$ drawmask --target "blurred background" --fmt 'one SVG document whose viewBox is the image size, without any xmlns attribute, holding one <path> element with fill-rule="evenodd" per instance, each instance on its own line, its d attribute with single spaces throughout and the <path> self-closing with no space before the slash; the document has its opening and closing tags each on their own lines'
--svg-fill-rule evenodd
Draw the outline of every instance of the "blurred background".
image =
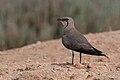
<svg viewBox="0 0 120 80">
<path fill-rule="evenodd" d="M 0 0 L 0 50 L 4 50 L 22 46 L 40 41 L 46 40 L 59 38 L 61 37 L 62 29 L 63 29 L 62 25 L 58 24 L 56 20 L 56 19 L 64 16 L 68 16 L 72 17 L 75 21 L 76 28 L 82 33 L 84 34 L 91 33 L 116 30 L 120 29 L 120 0 Z"/>
</svg>

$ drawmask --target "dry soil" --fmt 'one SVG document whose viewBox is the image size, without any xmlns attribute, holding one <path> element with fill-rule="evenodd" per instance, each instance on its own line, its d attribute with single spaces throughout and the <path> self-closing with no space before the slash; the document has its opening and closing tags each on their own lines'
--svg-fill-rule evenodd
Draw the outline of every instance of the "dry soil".
<svg viewBox="0 0 120 80">
<path fill-rule="evenodd" d="M 40 41 L 35 44 L 29 45 L 24 47 L 0 52 L 0 80 L 120 80 L 120 31 L 113 31 L 109 32 L 105 32 L 101 33 L 89 34 L 85 35 L 88 40 L 92 45 L 101 50 L 108 56 L 109 56 L 110 60 L 109 60 L 104 57 L 92 56 L 83 54 L 82 57 L 82 64 L 83 66 L 78 65 L 79 61 L 79 55 L 76 51 L 75 56 L 75 60 L 74 65 L 71 65 L 71 51 L 66 49 L 62 44 L 61 41 L 61 39 L 42 42 L 40 42 Z"/>
</svg>

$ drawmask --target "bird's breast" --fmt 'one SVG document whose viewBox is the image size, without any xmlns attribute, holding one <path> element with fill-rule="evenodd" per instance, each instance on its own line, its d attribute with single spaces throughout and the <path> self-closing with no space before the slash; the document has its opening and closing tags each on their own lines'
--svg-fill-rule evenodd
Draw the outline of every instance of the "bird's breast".
<svg viewBox="0 0 120 80">
<path fill-rule="evenodd" d="M 62 40 L 63 45 L 67 48 L 70 49 L 71 49 L 72 44 L 71 43 L 69 40 L 69 38 L 65 35 L 63 35 Z"/>
</svg>

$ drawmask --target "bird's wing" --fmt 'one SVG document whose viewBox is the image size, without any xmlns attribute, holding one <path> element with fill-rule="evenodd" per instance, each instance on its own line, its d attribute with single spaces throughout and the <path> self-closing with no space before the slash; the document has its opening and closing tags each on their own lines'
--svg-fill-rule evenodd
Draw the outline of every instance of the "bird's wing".
<svg viewBox="0 0 120 80">
<path fill-rule="evenodd" d="M 83 35 L 78 31 L 74 28 L 71 29 L 70 28 L 67 32 L 66 30 L 66 35 L 65 39 L 66 37 L 68 44 L 69 42 L 69 46 L 66 47 L 68 48 L 82 53 L 93 55 L 103 55 L 101 53 L 103 52 L 101 51 L 100 51 L 93 47 Z"/>
<path fill-rule="evenodd" d="M 72 38 L 79 43 L 88 43 L 88 40 L 78 31 L 74 28 L 70 30 L 68 35 L 71 39 Z"/>
<path fill-rule="evenodd" d="M 79 41 L 79 38 L 73 40 L 71 39 L 69 40 L 73 47 L 70 49 L 72 49 L 79 52 L 92 55 L 100 55 L 102 52 L 93 47 L 88 41 Z M 74 38 L 74 37 L 73 36 L 73 38 Z"/>
<path fill-rule="evenodd" d="M 72 45 L 73 46 L 72 49 L 85 51 L 89 51 L 94 50 L 92 46 L 88 41 L 80 32 L 75 29 L 71 29 L 69 33 L 68 35 L 67 33 L 67 37 L 69 41 Z"/>
<path fill-rule="evenodd" d="M 91 47 L 93 46 L 88 43 L 80 43 L 75 41 L 75 44 L 72 44 L 76 47 L 73 49 L 75 49 L 81 52 L 86 53 L 84 52 L 88 51 L 86 52 L 91 51 L 89 52 L 93 51 L 91 52 L 95 51 L 93 47 Z"/>
<path fill-rule="evenodd" d="M 88 43 L 83 43 L 79 44 L 78 42 L 78 47 L 79 45 L 78 50 L 79 50 L 84 53 L 90 52 L 94 52 L 95 51 L 93 47 Z"/>
</svg>

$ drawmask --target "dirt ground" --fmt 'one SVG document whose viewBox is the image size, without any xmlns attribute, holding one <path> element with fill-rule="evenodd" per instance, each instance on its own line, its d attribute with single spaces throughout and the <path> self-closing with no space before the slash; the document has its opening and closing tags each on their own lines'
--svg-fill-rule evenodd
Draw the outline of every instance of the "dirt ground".
<svg viewBox="0 0 120 80">
<path fill-rule="evenodd" d="M 66 49 L 62 44 L 61 41 L 61 39 L 48 41 L 42 42 L 38 42 L 35 44 L 30 45 L 20 48 L 10 50 L 6 51 L 0 52 L 0 80 L 120 80 L 120 31 L 112 31 L 110 32 L 106 32 L 93 34 L 89 34 L 85 35 L 86 37 L 92 45 L 101 50 L 108 56 L 109 56 L 110 60 L 109 60 L 104 57 L 92 56 L 83 54 L 82 57 L 82 65 L 84 66 L 80 67 L 81 66 L 77 65 L 79 61 L 79 55 L 76 51 L 75 56 L 75 60 L 74 65 L 71 65 L 71 51 Z"/>
</svg>

